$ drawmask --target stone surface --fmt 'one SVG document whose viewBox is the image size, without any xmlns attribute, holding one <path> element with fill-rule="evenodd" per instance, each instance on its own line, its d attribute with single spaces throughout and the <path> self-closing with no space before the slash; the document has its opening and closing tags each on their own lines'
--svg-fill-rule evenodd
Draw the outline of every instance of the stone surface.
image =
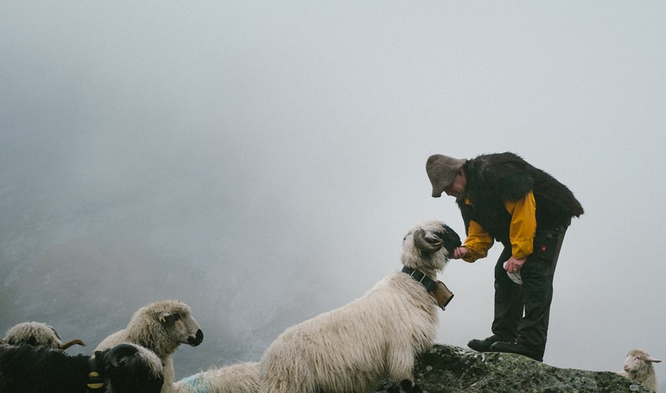
<svg viewBox="0 0 666 393">
<path fill-rule="evenodd" d="M 424 393 L 471 392 L 646 392 L 650 392 L 646 388 L 613 372 L 604 372 L 557 368 L 541 363 L 520 355 L 501 353 L 480 353 L 454 346 L 437 344 L 430 350 L 419 357 L 415 369 L 415 380 Z M 396 392 L 396 383 L 385 381 L 376 392 Z"/>
</svg>

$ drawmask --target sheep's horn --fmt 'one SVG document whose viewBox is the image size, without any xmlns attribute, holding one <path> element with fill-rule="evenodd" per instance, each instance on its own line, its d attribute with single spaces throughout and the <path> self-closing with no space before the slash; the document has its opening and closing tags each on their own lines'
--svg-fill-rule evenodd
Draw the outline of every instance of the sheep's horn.
<svg viewBox="0 0 666 393">
<path fill-rule="evenodd" d="M 68 348 L 76 344 L 77 345 L 84 346 L 86 345 L 84 341 L 79 339 L 75 339 L 65 343 L 64 343 L 60 345 L 60 349 L 63 350 Z"/>
<path fill-rule="evenodd" d="M 45 326 L 49 327 L 57 338 L 58 340 L 62 340 L 61 339 L 57 331 L 51 326 L 47 325 Z"/>
<path fill-rule="evenodd" d="M 428 253 L 433 253 L 437 251 L 441 248 L 443 244 L 442 240 L 438 239 L 438 241 L 432 243 L 426 240 L 425 230 L 419 228 L 414 234 L 414 242 L 416 247 L 422 251 Z"/>
</svg>

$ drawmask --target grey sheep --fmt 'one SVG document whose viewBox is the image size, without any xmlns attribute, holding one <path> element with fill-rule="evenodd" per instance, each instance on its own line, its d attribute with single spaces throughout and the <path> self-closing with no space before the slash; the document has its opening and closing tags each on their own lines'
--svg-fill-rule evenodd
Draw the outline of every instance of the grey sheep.
<svg viewBox="0 0 666 393">
<path fill-rule="evenodd" d="M 79 339 L 75 339 L 63 344 L 59 335 L 55 329 L 51 326 L 41 322 L 23 322 L 14 326 L 8 330 L 4 338 L 0 342 L 10 345 L 21 345 L 25 344 L 35 346 L 41 346 L 53 349 L 59 349 L 64 350 L 74 345 L 78 345 L 85 346 L 85 342 Z"/>
</svg>

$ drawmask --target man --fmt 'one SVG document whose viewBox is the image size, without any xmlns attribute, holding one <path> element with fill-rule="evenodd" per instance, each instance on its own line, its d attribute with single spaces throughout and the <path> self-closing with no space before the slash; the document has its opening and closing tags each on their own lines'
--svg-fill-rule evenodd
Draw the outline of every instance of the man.
<svg viewBox="0 0 666 393">
<path fill-rule="evenodd" d="M 504 247 L 495 267 L 495 297 L 494 318 L 491 328 L 493 335 L 484 339 L 472 339 L 467 346 L 479 352 L 492 351 L 518 353 L 542 362 L 546 343 L 555 268 L 564 236 L 572 217 L 583 215 L 583 208 L 567 187 L 545 172 L 534 167 L 517 155 L 508 153 L 481 155 L 472 159 L 459 159 L 437 154 L 427 159 L 426 170 L 433 188 L 432 196 L 438 198 L 443 193 L 455 197 L 465 223 L 467 236 L 463 245 L 455 249 L 452 258 L 472 262 L 484 257 L 497 239 Z"/>
</svg>

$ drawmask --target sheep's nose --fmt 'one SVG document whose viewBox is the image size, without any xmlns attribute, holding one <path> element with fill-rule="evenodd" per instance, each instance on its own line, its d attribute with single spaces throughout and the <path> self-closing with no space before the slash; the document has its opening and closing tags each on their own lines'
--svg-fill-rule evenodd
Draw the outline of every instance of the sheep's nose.
<svg viewBox="0 0 666 393">
<path fill-rule="evenodd" d="M 192 346 L 198 346 L 203 340 L 203 333 L 201 329 L 200 328 L 197 332 L 195 337 L 188 337 L 188 344 Z"/>
</svg>

